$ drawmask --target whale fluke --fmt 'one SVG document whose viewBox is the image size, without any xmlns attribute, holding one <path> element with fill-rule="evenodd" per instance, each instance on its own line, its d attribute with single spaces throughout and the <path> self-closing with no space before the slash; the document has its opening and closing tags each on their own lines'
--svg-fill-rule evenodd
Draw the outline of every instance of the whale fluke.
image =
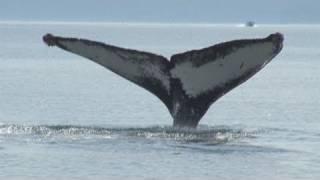
<svg viewBox="0 0 320 180">
<path fill-rule="evenodd" d="M 146 52 L 122 48 L 102 43 L 84 39 L 68 38 L 61 37 L 48 34 L 43 37 L 44 42 L 50 46 L 56 46 L 73 53 L 89 59 L 103 66 L 117 74 L 133 82 L 154 94 L 166 105 L 174 120 L 173 125 L 177 127 L 196 127 L 199 122 L 210 106 L 214 102 L 225 94 L 251 77 L 260 70 L 267 64 L 281 51 L 283 44 L 283 35 L 279 33 L 274 33 L 265 38 L 236 40 L 217 44 L 203 49 L 189 51 L 179 54 L 173 55 L 170 60 L 162 56 Z"/>
</svg>

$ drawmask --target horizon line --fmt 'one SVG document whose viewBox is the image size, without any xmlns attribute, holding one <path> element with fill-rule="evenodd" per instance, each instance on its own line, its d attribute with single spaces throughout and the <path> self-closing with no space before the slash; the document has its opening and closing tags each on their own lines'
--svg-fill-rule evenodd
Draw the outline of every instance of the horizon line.
<svg viewBox="0 0 320 180">
<path fill-rule="evenodd" d="M 12 25 L 16 24 L 27 25 L 138 25 L 136 26 L 143 25 L 150 25 L 159 26 L 163 25 L 178 26 L 235 26 L 233 25 L 240 26 L 245 26 L 246 22 L 242 23 L 236 22 L 217 23 L 205 22 L 146 22 L 136 21 L 138 22 L 130 21 L 73 21 L 65 20 L 67 21 L 47 20 L 0 20 L 1 25 L 5 24 Z M 260 26 L 313 26 L 320 25 L 320 23 L 256 23 L 255 25 L 259 27 Z"/>
</svg>

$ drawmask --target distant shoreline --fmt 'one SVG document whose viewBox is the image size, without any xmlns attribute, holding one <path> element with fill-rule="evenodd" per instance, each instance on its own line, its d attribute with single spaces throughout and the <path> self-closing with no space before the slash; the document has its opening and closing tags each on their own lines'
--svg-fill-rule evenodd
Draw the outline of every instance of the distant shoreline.
<svg viewBox="0 0 320 180">
<path fill-rule="evenodd" d="M 11 25 L 103 25 L 110 26 L 108 25 L 125 26 L 146 26 L 144 25 L 153 26 L 189 26 L 187 27 L 194 26 L 194 27 L 201 26 L 206 26 L 210 27 L 221 26 L 229 26 L 246 27 L 244 23 L 200 23 L 202 22 L 196 23 L 186 23 L 182 22 L 178 23 L 162 22 L 110 22 L 98 21 L 94 22 L 84 21 L 31 21 L 9 20 L 0 20 L 0 25 L 6 25 L 4 24 Z M 290 23 L 283 24 L 275 23 L 274 24 L 270 23 L 265 23 L 259 24 L 258 22 L 255 26 L 255 27 L 276 26 L 320 26 L 320 24 L 310 23 L 311 24 L 303 23 L 299 24 L 295 23 L 290 24 Z"/>
</svg>

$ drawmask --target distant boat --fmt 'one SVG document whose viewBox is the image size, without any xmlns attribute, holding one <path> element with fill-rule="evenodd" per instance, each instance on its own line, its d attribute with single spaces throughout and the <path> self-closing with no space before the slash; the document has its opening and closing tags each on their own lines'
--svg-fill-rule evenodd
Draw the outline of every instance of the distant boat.
<svg viewBox="0 0 320 180">
<path fill-rule="evenodd" d="M 250 21 L 246 22 L 245 26 L 248 27 L 254 27 L 255 26 L 255 22 L 253 21 Z"/>
</svg>

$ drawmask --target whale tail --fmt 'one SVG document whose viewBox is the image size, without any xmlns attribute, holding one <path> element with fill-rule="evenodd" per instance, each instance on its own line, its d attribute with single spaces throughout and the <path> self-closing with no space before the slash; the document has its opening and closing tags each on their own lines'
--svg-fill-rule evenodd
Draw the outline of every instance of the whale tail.
<svg viewBox="0 0 320 180">
<path fill-rule="evenodd" d="M 212 103 L 234 88 L 247 80 L 260 70 L 276 56 L 282 49 L 283 36 L 279 33 L 274 33 L 265 38 L 255 39 L 236 40 L 222 43 L 213 46 L 198 50 L 194 50 L 174 55 L 168 60 L 162 56 L 146 52 L 122 48 L 84 39 L 58 37 L 48 34 L 43 37 L 44 42 L 50 46 L 56 46 L 73 53 L 89 59 L 101 65 L 119 75 L 144 88 L 155 95 L 166 105 L 174 120 L 174 126 L 183 127 L 196 127 L 202 117 L 206 112 Z"/>
</svg>

